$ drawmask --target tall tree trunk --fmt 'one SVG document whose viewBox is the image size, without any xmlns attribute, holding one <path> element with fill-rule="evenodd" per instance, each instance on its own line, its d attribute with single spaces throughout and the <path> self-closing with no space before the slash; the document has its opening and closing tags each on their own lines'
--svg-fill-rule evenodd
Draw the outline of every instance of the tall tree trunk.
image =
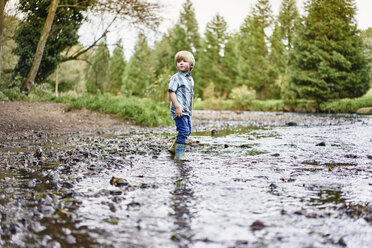
<svg viewBox="0 0 372 248">
<path fill-rule="evenodd" d="M 56 73 L 55 88 L 55 96 L 58 97 L 58 92 L 59 78 L 59 64 L 56 69 Z"/>
<path fill-rule="evenodd" d="M 2 70 L 3 72 L 2 63 L 2 51 L 4 43 L 3 31 L 4 29 L 4 17 L 5 13 L 4 13 L 6 2 L 9 0 L 0 0 L 0 81 L 2 77 Z"/>
<path fill-rule="evenodd" d="M 33 86 L 42 58 L 45 46 L 50 33 L 50 32 L 56 12 L 58 6 L 59 0 L 52 0 L 51 5 L 50 3 L 48 15 L 44 25 L 40 39 L 38 43 L 31 69 L 30 70 L 26 81 L 22 86 L 22 91 L 27 95 L 28 95 Z"/>
</svg>

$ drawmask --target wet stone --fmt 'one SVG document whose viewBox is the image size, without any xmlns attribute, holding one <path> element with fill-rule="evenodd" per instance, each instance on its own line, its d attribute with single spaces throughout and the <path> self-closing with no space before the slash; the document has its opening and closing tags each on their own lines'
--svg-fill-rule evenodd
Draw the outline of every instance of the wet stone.
<svg viewBox="0 0 372 248">
<path fill-rule="evenodd" d="M 250 226 L 251 230 L 254 231 L 258 231 L 264 229 L 266 227 L 263 222 L 259 221 L 261 220 L 257 220 L 253 222 Z"/>
</svg>

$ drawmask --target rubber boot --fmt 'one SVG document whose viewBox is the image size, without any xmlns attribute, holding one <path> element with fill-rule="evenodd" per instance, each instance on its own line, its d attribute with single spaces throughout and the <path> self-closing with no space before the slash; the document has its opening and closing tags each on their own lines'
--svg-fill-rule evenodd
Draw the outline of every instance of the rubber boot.
<svg viewBox="0 0 372 248">
<path fill-rule="evenodd" d="M 169 147 L 168 151 L 171 155 L 175 155 L 175 146 L 177 138 L 176 136 L 175 138 L 172 143 L 173 144 Z"/>
<path fill-rule="evenodd" d="M 175 159 L 178 160 L 186 160 L 185 151 L 185 144 L 177 143 L 176 143 L 175 148 Z"/>
</svg>

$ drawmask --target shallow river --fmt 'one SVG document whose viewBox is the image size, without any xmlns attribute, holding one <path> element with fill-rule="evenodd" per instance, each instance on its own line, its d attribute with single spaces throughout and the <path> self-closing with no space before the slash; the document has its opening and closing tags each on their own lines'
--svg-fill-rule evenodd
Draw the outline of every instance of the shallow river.
<svg viewBox="0 0 372 248">
<path fill-rule="evenodd" d="M 24 246 L 35 247 L 282 247 L 371 247 L 372 241 L 372 117 L 351 115 L 310 115 L 248 112 L 243 115 L 267 115 L 260 121 L 195 120 L 193 134 L 188 141 L 187 155 L 189 160 L 185 162 L 176 162 L 166 151 L 175 133 L 174 127 L 154 129 L 148 132 L 83 134 L 77 133 L 67 135 L 31 133 L 10 137 L 3 137 L 0 144 L 0 247 Z M 111 183 L 117 178 L 122 178 L 123 187 Z"/>
</svg>

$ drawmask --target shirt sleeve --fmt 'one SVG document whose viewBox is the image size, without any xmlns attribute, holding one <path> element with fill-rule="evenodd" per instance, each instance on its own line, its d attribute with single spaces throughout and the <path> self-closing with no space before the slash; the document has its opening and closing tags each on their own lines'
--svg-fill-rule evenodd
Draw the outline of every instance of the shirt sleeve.
<svg viewBox="0 0 372 248">
<path fill-rule="evenodd" d="M 176 77 L 171 77 L 169 81 L 169 85 L 168 90 L 175 92 L 176 92 L 177 88 L 178 90 L 179 85 L 178 80 L 177 81 Z"/>
</svg>

